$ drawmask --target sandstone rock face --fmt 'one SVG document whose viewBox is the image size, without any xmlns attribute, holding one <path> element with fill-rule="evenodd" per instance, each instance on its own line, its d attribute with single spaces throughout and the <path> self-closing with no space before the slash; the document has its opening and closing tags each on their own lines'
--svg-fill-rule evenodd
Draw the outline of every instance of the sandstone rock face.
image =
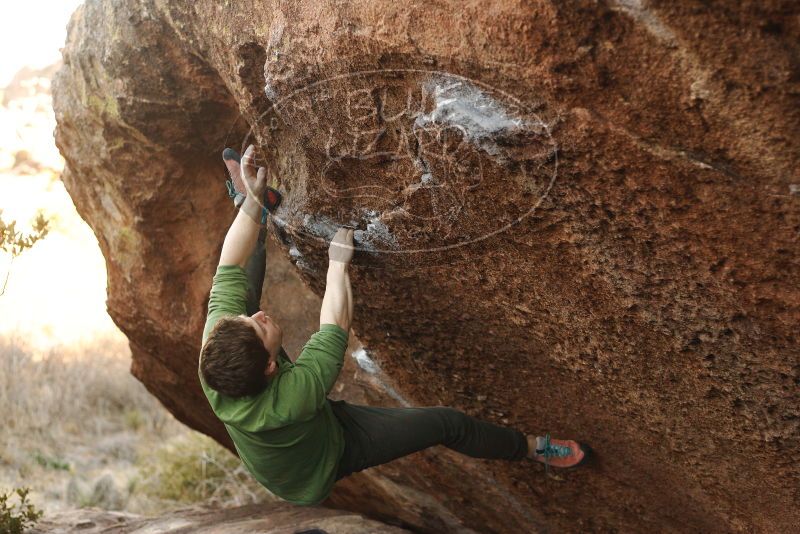
<svg viewBox="0 0 800 534">
<path fill-rule="evenodd" d="M 254 534 L 282 534 L 288 532 L 325 532 L 331 534 L 360 534 L 367 532 L 378 534 L 405 534 L 408 530 L 387 525 L 353 514 L 321 508 L 302 508 L 282 503 L 278 504 L 254 504 L 226 509 L 194 507 L 183 508 L 156 518 L 149 518 L 121 512 L 112 512 L 89 508 L 79 509 L 52 514 L 41 521 L 29 533 L 34 534 L 42 533 L 59 534 L 79 532 L 86 534 L 114 533 L 119 534 L 173 533 Z"/>
<path fill-rule="evenodd" d="M 599 452 L 594 466 L 549 479 L 531 465 L 466 459 L 440 448 L 342 480 L 329 504 L 399 521 L 422 531 L 789 531 L 799 522 L 800 366 L 797 331 L 800 314 L 800 104 L 800 17 L 794 2 L 706 7 L 636 0 L 597 3 L 495 2 L 402 3 L 379 0 L 271 2 L 87 1 L 74 15 L 54 91 L 58 144 L 67 162 L 64 182 L 100 241 L 109 269 L 108 308 L 131 342 L 134 373 L 179 419 L 229 445 L 225 431 L 209 411 L 195 378 L 204 307 L 222 240 L 233 213 L 222 185 L 221 149 L 253 142 L 287 194 L 273 224 L 273 265 L 294 264 L 281 299 L 266 304 L 288 311 L 283 320 L 305 336 L 312 331 L 325 276 L 326 242 L 338 224 L 354 223 L 359 251 L 352 270 L 362 369 L 348 358 L 341 397 L 380 404 L 450 405 L 497 423 L 586 440 Z M 313 294 L 299 292 L 297 274 Z"/>
</svg>

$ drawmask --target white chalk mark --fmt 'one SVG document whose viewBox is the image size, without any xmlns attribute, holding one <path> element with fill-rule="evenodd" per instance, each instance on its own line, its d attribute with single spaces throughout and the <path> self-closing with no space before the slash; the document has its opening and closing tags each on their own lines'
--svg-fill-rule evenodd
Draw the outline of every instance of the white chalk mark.
<svg viewBox="0 0 800 534">
<path fill-rule="evenodd" d="M 358 229 L 354 231 L 354 238 L 356 250 L 376 251 L 383 247 L 395 249 L 399 246 L 397 239 L 386 224 L 381 219 L 382 213 L 374 210 L 362 209 L 361 221 L 366 223 L 366 230 Z M 343 225 L 326 216 L 322 215 L 304 214 L 302 221 L 302 229 L 315 237 L 329 241 L 334 237 L 336 231 Z M 359 221 L 352 220 L 347 223 L 356 226 Z"/>
<path fill-rule="evenodd" d="M 427 147 L 417 134 L 421 130 L 434 133 L 434 141 L 455 138 L 447 128 L 453 128 L 455 135 L 492 155 L 501 163 L 505 163 L 514 156 L 504 148 L 506 139 L 514 146 L 524 145 L 531 135 L 542 137 L 541 141 L 553 146 L 544 164 L 552 164 L 552 175 L 543 192 L 529 210 L 498 228 L 476 237 L 466 236 L 466 240 L 439 246 L 420 248 L 401 248 L 395 245 L 389 248 L 373 250 L 374 252 L 410 254 L 422 252 L 438 252 L 457 248 L 486 239 L 505 231 L 536 211 L 552 189 L 557 176 L 558 160 L 557 145 L 553 139 L 550 126 L 532 112 L 545 105 L 539 102 L 527 107 L 514 96 L 475 80 L 471 80 L 453 73 L 423 69 L 379 69 L 346 73 L 305 85 L 284 96 L 269 109 L 275 114 L 291 102 L 305 103 L 297 97 L 327 87 L 331 82 L 354 77 L 412 75 L 426 77 L 428 87 L 433 87 L 435 109 L 428 114 L 404 108 L 397 116 L 398 121 L 405 117 L 411 118 L 411 133 L 418 143 L 403 142 L 401 152 L 381 152 L 376 154 L 385 157 L 410 157 L 422 176 L 427 173 L 435 183 L 428 183 L 429 177 L 421 177 L 420 183 L 407 186 L 403 193 L 411 193 L 420 187 L 436 188 L 447 195 L 447 176 L 441 177 L 441 185 L 437 182 L 425 158 L 442 160 L 442 152 L 446 157 L 451 154 L 452 144 L 432 143 Z M 299 232 L 304 232 L 319 241 L 332 237 L 333 229 L 325 228 L 316 217 L 308 220 L 308 228 L 293 226 L 298 219 L 287 215 L 287 220 L 276 219 L 276 224 L 282 227 L 291 227 Z M 374 224 L 368 230 L 360 231 L 357 236 L 366 237 L 376 232 L 383 233 L 380 225 Z M 453 219 L 466 206 L 460 204 L 445 211 L 449 219 Z M 357 188 L 382 188 L 378 185 L 368 184 Z M 312 111 L 306 106 L 299 106 L 306 113 Z M 391 221 L 389 214 L 384 214 L 384 220 Z M 499 103 L 497 96 L 501 97 L 506 106 Z M 474 182 L 469 188 L 477 186 Z"/>
<path fill-rule="evenodd" d="M 387 383 L 388 378 L 377 363 L 370 357 L 369 353 L 365 348 L 361 347 L 350 354 L 355 359 L 360 368 L 369 374 L 372 380 L 378 384 L 388 395 L 396 400 L 405 407 L 410 407 L 411 405 L 408 400 L 398 393 L 394 387 Z"/>
<path fill-rule="evenodd" d="M 365 370 L 368 374 L 375 374 L 379 372 L 379 369 L 377 365 L 369 356 L 366 350 L 362 347 L 352 352 L 351 356 L 355 359 L 361 369 Z"/>
<path fill-rule="evenodd" d="M 460 130 L 466 139 L 493 156 L 503 156 L 503 151 L 494 140 L 494 138 L 525 130 L 540 131 L 543 125 L 530 123 L 522 118 L 510 115 L 506 109 L 492 97 L 473 85 L 464 81 L 453 83 L 441 78 L 434 78 L 428 82 L 428 88 L 434 95 L 434 108 L 430 113 L 417 116 L 413 127 L 425 129 L 437 125 L 449 126 Z"/>
<path fill-rule="evenodd" d="M 676 44 L 677 40 L 675 33 L 663 23 L 659 17 L 654 12 L 650 10 L 646 3 L 641 0 L 614 0 L 615 9 L 624 12 L 636 21 L 644 25 L 647 30 L 654 36 L 661 41 L 670 44 Z"/>
</svg>

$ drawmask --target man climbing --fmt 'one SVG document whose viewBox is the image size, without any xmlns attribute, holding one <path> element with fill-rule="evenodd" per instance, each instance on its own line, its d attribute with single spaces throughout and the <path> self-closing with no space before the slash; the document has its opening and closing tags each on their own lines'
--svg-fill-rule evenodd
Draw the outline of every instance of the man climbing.
<svg viewBox="0 0 800 534">
<path fill-rule="evenodd" d="M 315 505 L 326 499 L 336 481 L 358 471 L 440 444 L 471 457 L 517 461 L 526 458 L 557 467 L 574 467 L 584 462 L 590 449 L 577 442 L 523 434 L 518 430 L 481 421 L 451 407 L 389 408 L 356 405 L 327 398 L 342 367 L 354 310 L 348 269 L 354 252 L 352 229 L 340 228 L 330 243 L 326 287 L 320 313 L 320 328 L 311 337 L 293 363 L 282 348 L 282 330 L 276 322 L 259 309 L 262 286 L 266 268 L 266 220 L 281 202 L 280 193 L 267 185 L 267 170 L 255 165 L 254 148 L 251 144 L 240 159 L 236 152 L 227 148 L 222 155 L 230 174 L 229 193 L 240 210 L 226 235 L 211 289 L 198 371 L 202 388 L 215 414 L 224 424 L 244 465 L 261 484 L 279 497 L 299 505 Z"/>
</svg>

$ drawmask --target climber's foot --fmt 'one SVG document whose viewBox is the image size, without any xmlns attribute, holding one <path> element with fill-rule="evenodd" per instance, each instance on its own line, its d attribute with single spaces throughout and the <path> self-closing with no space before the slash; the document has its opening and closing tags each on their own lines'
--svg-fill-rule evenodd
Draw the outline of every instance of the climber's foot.
<svg viewBox="0 0 800 534">
<path fill-rule="evenodd" d="M 588 457 L 591 450 L 587 445 L 571 440 L 559 440 L 550 438 L 548 433 L 547 435 L 538 437 L 534 436 L 527 436 L 529 448 L 528 458 L 543 463 L 547 466 L 552 466 L 562 468 L 567 468 L 576 467 L 584 463 Z"/>
<path fill-rule="evenodd" d="M 247 190 L 244 181 L 241 176 L 241 156 L 234 150 L 230 148 L 225 148 L 222 156 L 231 177 L 226 182 L 229 197 L 232 198 L 236 207 L 240 207 L 247 195 Z M 263 205 L 268 211 L 273 212 L 277 209 L 281 202 L 282 196 L 278 190 L 268 185 L 264 194 Z"/>
</svg>

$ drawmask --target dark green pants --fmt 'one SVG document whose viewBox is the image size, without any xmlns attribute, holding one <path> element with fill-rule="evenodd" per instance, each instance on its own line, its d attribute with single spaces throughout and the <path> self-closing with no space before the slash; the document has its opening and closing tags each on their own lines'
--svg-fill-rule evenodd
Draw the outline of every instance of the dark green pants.
<svg viewBox="0 0 800 534">
<path fill-rule="evenodd" d="M 260 228 L 256 244 L 244 267 L 248 280 L 248 288 L 246 300 L 246 311 L 247 315 L 252 315 L 256 313 L 260 310 L 260 303 L 266 271 L 266 249 L 267 227 Z"/>
<path fill-rule="evenodd" d="M 526 436 L 516 429 L 500 426 L 474 418 L 454 408 L 445 406 L 402 408 L 389 408 L 355 405 L 342 400 L 330 400 L 330 404 L 344 429 L 345 449 L 339 465 L 336 480 L 365 469 L 389 462 L 393 460 L 436 445 L 443 445 L 460 453 L 477 458 L 519 461 L 526 456 L 528 449 Z"/>
<path fill-rule="evenodd" d="M 526 456 L 528 450 L 526 436 L 516 429 L 500 426 L 474 418 L 456 409 L 444 406 L 409 408 L 385 408 L 350 404 L 343 400 L 329 401 L 344 429 L 345 447 L 337 474 L 337 480 L 354 473 L 436 445 L 442 445 L 474 458 L 520 460 Z M 250 316 L 259 310 L 262 287 L 266 270 L 265 229 L 262 229 L 255 249 L 245 267 L 250 284 L 247 301 L 247 312 Z"/>
</svg>

